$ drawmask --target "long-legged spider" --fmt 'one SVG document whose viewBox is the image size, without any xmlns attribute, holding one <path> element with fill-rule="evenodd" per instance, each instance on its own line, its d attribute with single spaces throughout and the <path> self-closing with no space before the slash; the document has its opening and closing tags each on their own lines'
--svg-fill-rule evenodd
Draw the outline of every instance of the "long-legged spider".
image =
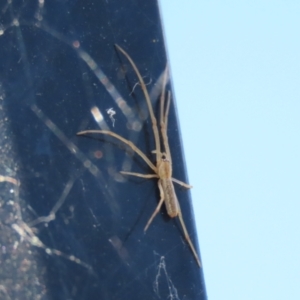
<svg viewBox="0 0 300 300">
<path fill-rule="evenodd" d="M 128 59 L 138 78 L 142 90 L 145 97 L 152 123 L 156 150 L 154 152 L 156 156 L 156 165 L 153 164 L 141 150 L 130 141 L 111 131 L 105 130 L 89 130 L 78 132 L 77 135 L 81 135 L 98 133 L 112 136 L 127 145 L 145 161 L 154 172 L 154 174 L 142 174 L 138 173 L 121 171 L 121 174 L 147 178 L 158 178 L 158 186 L 160 193 L 160 200 L 155 210 L 146 225 L 144 231 L 146 231 L 154 218 L 160 210 L 161 206 L 165 202 L 168 215 L 173 218 L 178 216 L 180 222 L 183 230 L 184 236 L 189 245 L 194 256 L 200 268 L 201 267 L 201 263 L 187 230 L 183 219 L 179 203 L 174 189 L 173 182 L 174 182 L 186 188 L 191 188 L 191 186 L 172 177 L 172 162 L 167 133 L 167 126 L 171 95 L 168 91 L 167 103 L 165 108 L 165 89 L 167 81 L 167 68 L 164 74 L 163 87 L 160 102 L 160 117 L 161 137 L 160 137 L 156 118 L 154 114 L 149 94 L 143 79 L 135 64 L 127 52 L 117 45 L 114 46 Z M 162 140 L 164 151 L 162 153 L 161 145 L 161 138 Z"/>
</svg>

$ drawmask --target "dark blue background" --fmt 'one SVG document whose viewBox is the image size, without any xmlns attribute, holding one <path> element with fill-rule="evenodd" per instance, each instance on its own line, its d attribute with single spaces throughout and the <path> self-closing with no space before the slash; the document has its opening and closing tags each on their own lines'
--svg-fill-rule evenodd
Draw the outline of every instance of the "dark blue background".
<svg viewBox="0 0 300 300">
<path fill-rule="evenodd" d="M 128 157 L 128 152 L 122 143 L 105 136 L 94 138 L 77 137 L 76 132 L 86 129 L 99 129 L 90 112 L 95 105 L 103 112 L 112 107 L 116 111 L 114 128 L 108 115 L 104 115 L 107 123 L 113 131 L 133 141 L 154 161 L 154 144 L 151 125 L 147 119 L 140 132 L 131 134 L 126 127 L 126 119 L 106 89 L 81 57 L 87 54 L 94 60 L 125 100 L 137 117 L 144 104 L 144 98 L 138 86 L 131 92 L 137 79 L 131 67 L 123 56 L 116 52 L 114 44 L 120 45 L 131 55 L 151 90 L 167 64 L 160 19 L 156 1 L 47 1 L 40 7 L 37 1 L 14 1 L 10 4 L 2 4 L 2 23 L 3 33 L 0 37 L 0 80 L 3 99 L 1 105 L 6 134 L 2 138 L 2 176 L 9 169 L 9 175 L 18 179 L 21 184 L 19 188 L 15 187 L 14 205 L 8 206 L 10 183 L 1 183 L 3 205 L 1 209 L 2 221 L 2 243 L 6 250 L 2 252 L 3 267 L 0 276 L 7 290 L 3 299 L 70 299 L 173 299 L 206 299 L 202 274 L 182 234 L 178 221 L 169 218 L 163 208 L 144 235 L 143 228 L 157 205 L 159 194 L 156 180 L 146 180 L 133 177 L 117 180 L 111 174 L 118 174 Z M 89 270 L 58 255 L 47 255 L 44 250 L 23 239 L 11 228 L 12 224 L 30 223 L 38 217 L 47 215 L 62 196 L 68 184 L 72 188 L 65 194 L 64 203 L 56 214 L 56 219 L 46 224 L 42 223 L 35 225 L 35 233 L 46 247 L 59 250 L 68 255 L 74 255 L 93 269 Z M 172 105 L 169 120 L 169 137 L 173 161 L 174 177 L 186 182 L 177 124 Z M 181 204 L 184 218 L 193 242 L 197 245 L 193 221 L 190 215 L 189 192 L 177 186 L 176 191 Z M 133 172 L 152 173 L 146 165 L 138 156 L 133 156 Z M 95 157 L 96 150 L 103 155 L 100 160 Z M 122 76 L 121 67 L 126 68 L 126 77 Z M 75 41 L 79 42 L 80 48 L 73 47 Z"/>
</svg>

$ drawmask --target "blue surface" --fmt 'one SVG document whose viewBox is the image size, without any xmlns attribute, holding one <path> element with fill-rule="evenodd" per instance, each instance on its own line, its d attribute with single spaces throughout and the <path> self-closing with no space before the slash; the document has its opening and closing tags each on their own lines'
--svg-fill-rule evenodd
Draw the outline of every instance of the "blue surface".
<svg viewBox="0 0 300 300">
<path fill-rule="evenodd" d="M 174 299 L 206 299 L 203 274 L 184 239 L 178 220 L 171 219 L 164 208 L 157 215 L 145 234 L 144 229 L 160 198 L 157 180 L 120 175 L 121 169 L 146 174 L 151 173 L 145 161 L 130 152 L 123 143 L 108 135 L 84 137 L 75 134 L 84 129 L 104 129 L 113 131 L 135 144 L 153 161 L 154 137 L 147 113 L 145 98 L 138 84 L 137 76 L 128 61 L 113 45 L 117 44 L 127 51 L 135 62 L 145 81 L 157 116 L 162 83 L 162 73 L 166 65 L 166 59 L 158 9 L 156 1 L 80 1 L 13 1 L 0 4 L 0 59 L 0 246 L 0 283 L 6 288 L 0 291 L 0 299 L 79 299 Z M 172 102 L 168 119 L 169 144 L 172 151 L 174 177 L 186 182 L 177 126 Z M 175 185 L 176 193 L 180 202 L 185 223 L 192 240 L 196 241 L 190 206 L 190 192 Z"/>
</svg>

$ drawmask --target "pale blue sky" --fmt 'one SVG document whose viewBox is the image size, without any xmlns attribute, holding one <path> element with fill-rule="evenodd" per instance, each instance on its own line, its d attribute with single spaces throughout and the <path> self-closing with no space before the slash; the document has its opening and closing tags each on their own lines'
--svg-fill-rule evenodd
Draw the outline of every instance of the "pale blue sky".
<svg viewBox="0 0 300 300">
<path fill-rule="evenodd" d="M 240 1 L 192 0 L 184 2 L 177 0 L 161 0 L 161 4 L 182 133 L 190 183 L 194 186 L 192 192 L 208 297 L 212 300 L 300 299 L 299 281 L 300 277 L 300 220 L 300 186 L 299 182 L 300 164 L 299 154 L 300 104 L 300 1 Z"/>
</svg>

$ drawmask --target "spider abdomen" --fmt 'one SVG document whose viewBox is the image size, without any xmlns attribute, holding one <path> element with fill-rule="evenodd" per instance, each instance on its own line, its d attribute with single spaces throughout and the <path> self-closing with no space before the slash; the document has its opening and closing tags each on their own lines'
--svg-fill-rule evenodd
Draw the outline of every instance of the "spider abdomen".
<svg viewBox="0 0 300 300">
<path fill-rule="evenodd" d="M 177 217 L 180 209 L 178 203 L 172 180 L 169 178 L 167 179 L 159 179 L 160 182 L 162 186 L 164 193 L 164 200 L 168 215 L 172 218 Z"/>
</svg>

